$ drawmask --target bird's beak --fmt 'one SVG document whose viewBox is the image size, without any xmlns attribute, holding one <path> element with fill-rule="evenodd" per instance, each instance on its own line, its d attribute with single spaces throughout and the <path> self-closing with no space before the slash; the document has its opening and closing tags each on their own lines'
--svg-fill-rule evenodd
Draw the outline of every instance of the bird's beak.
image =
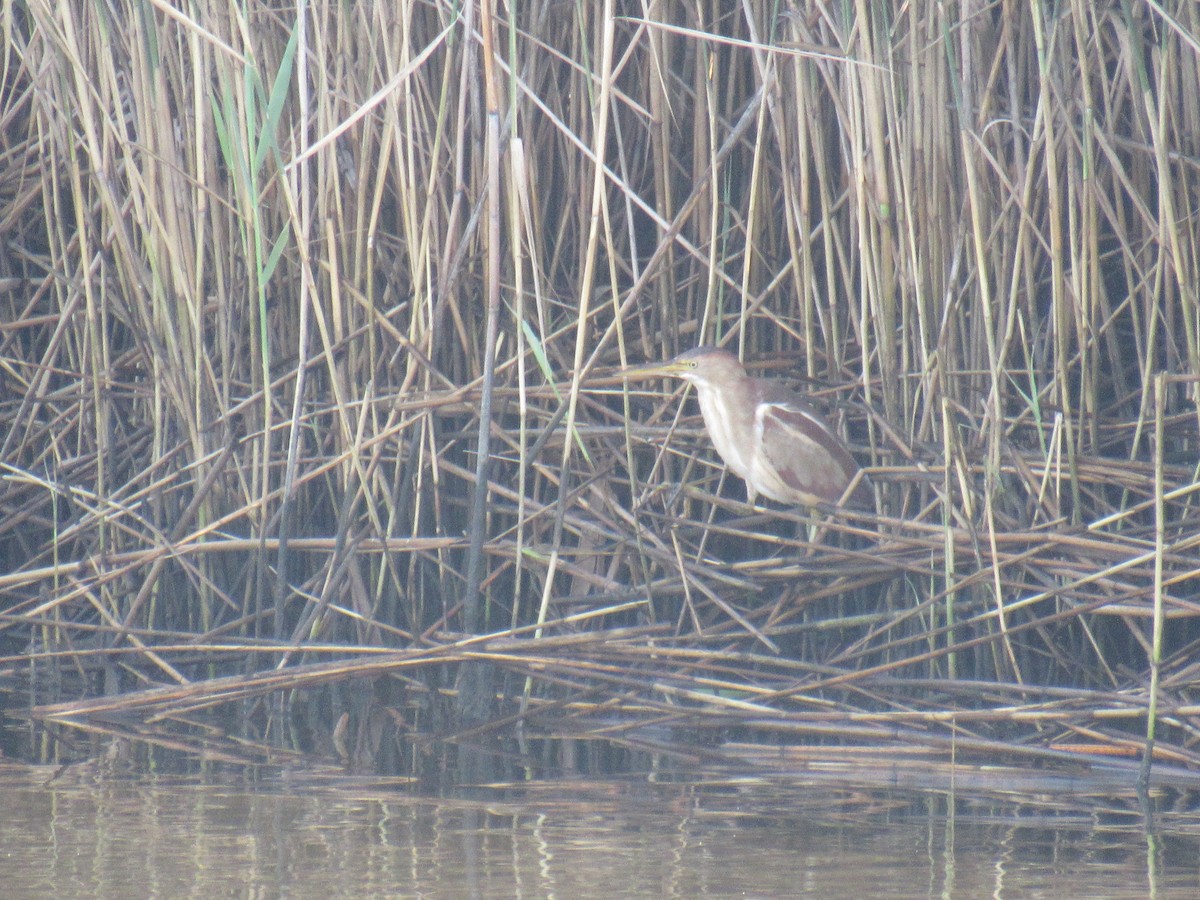
<svg viewBox="0 0 1200 900">
<path fill-rule="evenodd" d="M 659 377 L 678 377 L 683 368 L 677 361 L 672 360 L 667 362 L 651 363 L 628 367 L 621 370 L 617 373 L 621 378 L 629 380 Z"/>
</svg>

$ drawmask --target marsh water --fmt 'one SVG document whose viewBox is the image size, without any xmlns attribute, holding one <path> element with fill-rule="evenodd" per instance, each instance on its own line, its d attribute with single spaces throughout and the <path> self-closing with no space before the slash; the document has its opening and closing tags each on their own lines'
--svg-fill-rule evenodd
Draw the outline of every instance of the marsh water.
<svg viewBox="0 0 1200 900">
<path fill-rule="evenodd" d="M 858 790 L 816 784 L 710 777 L 696 783 L 659 783 L 649 776 L 507 785 L 478 790 L 468 797 L 419 797 L 403 782 L 286 772 L 255 778 L 225 774 L 94 776 L 16 765 L 0 767 L 0 879 L 5 897 L 786 897 L 1058 897 L 1123 898 L 1200 896 L 1200 835 L 1184 833 L 1147 835 L 1124 815 L 1105 816 L 1102 801 L 1091 814 L 1028 815 L 1015 805 L 953 801 L 941 792 Z"/>
</svg>

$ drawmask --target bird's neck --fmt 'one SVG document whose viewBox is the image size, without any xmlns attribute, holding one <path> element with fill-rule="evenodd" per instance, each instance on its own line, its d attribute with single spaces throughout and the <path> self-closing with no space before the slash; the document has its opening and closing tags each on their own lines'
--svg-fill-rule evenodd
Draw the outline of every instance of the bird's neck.
<svg viewBox="0 0 1200 900">
<path fill-rule="evenodd" d="M 751 469 L 751 454 L 753 442 L 750 438 L 754 428 L 754 403 L 741 404 L 725 402 L 720 391 L 697 383 L 697 396 L 705 424 L 714 446 L 728 467 L 739 476 L 746 479 Z"/>
</svg>

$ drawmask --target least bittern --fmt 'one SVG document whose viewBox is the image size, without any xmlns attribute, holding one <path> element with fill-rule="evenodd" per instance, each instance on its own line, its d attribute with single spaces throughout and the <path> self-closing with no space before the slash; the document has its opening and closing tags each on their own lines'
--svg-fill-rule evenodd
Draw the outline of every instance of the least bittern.
<svg viewBox="0 0 1200 900">
<path fill-rule="evenodd" d="M 816 507 L 844 502 L 858 507 L 869 504 L 869 482 L 846 446 L 818 414 L 795 391 L 779 381 L 751 377 L 732 352 L 703 345 L 663 363 L 632 367 L 620 373 L 626 378 L 669 376 L 684 379 L 695 386 L 703 418 L 712 443 L 728 467 L 745 481 L 751 505 L 759 494 L 781 503 Z"/>
</svg>

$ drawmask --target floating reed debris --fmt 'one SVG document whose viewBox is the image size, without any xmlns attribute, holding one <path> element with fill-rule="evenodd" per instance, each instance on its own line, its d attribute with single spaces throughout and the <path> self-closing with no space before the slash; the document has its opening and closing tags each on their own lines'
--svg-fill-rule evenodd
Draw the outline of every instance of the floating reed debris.
<svg viewBox="0 0 1200 900">
<path fill-rule="evenodd" d="M 0 116 L 0 686 L 33 720 L 218 751 L 229 759 L 300 750 L 393 772 L 414 770 L 428 741 L 500 734 L 583 735 L 705 759 L 729 738 L 800 746 L 835 742 L 1058 760 L 1085 745 L 1130 751 L 1194 768 L 1200 559 L 1197 504 L 1200 240 L 1200 8 L 1187 0 L 1150 4 L 814 4 L 780 12 L 777 4 L 524 4 L 515 12 L 433 0 L 304 6 L 167 7 L 30 0 L 7 11 Z M 692 401 L 657 383 L 627 389 L 617 371 L 704 343 L 735 349 L 754 373 L 795 380 L 870 473 L 874 510 L 826 516 L 777 507 L 751 509 L 711 452 Z M 456 673 L 467 663 L 486 664 L 485 717 L 468 728 L 455 715 Z"/>
</svg>

